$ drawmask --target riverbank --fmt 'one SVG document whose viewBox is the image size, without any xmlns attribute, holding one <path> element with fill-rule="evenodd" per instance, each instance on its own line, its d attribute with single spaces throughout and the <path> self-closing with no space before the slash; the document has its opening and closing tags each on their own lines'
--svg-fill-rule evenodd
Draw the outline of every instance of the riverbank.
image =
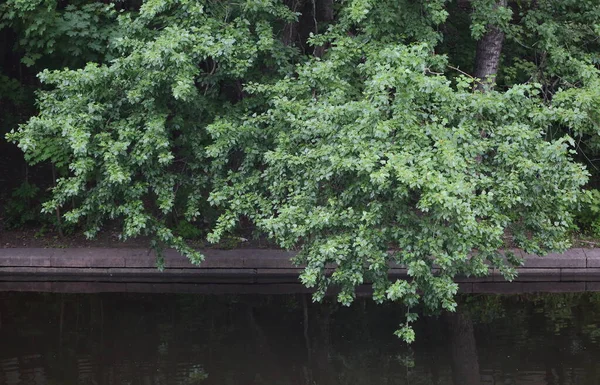
<svg viewBox="0 0 600 385">
<path fill-rule="evenodd" d="M 74 248 L 64 249 L 42 248 L 0 248 L 0 291 L 103 292 L 183 292 L 216 293 L 248 292 L 273 294 L 306 291 L 299 283 L 298 277 L 303 267 L 291 264 L 293 253 L 272 249 L 205 250 L 206 260 L 199 266 L 192 265 L 186 258 L 171 249 L 165 252 L 165 267 L 163 271 L 156 269 L 156 257 L 146 249 L 126 248 Z M 494 270 L 486 277 L 457 277 L 461 292 L 468 293 L 576 292 L 600 291 L 600 249 L 573 248 L 562 254 L 552 254 L 542 257 L 535 255 L 522 255 L 526 264 L 518 270 L 519 276 L 512 282 L 506 282 L 499 272 Z M 399 266 L 391 266 L 390 275 L 395 278 L 407 278 L 406 269 Z M 360 291 L 368 292 L 369 288 L 365 285 Z"/>
</svg>

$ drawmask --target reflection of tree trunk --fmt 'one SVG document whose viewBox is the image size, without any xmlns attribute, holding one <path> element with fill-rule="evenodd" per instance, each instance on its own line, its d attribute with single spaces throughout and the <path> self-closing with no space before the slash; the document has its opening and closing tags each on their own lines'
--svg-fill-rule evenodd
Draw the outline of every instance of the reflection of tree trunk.
<svg viewBox="0 0 600 385">
<path fill-rule="evenodd" d="M 273 337 L 268 334 L 269 329 L 263 328 L 256 316 L 255 307 L 250 303 L 245 303 L 248 324 L 254 338 L 255 354 L 260 357 L 265 363 L 264 369 L 262 368 L 256 368 L 255 376 L 264 373 L 269 373 L 271 381 L 279 381 L 285 377 L 281 369 L 283 368 L 281 356 L 273 347 L 277 347 L 271 342 Z"/>
<path fill-rule="evenodd" d="M 560 347 L 563 346 L 568 346 L 569 339 L 562 335 L 555 337 L 555 343 L 548 349 L 551 351 L 544 355 L 545 374 L 546 380 L 548 385 L 564 385 L 566 382 L 566 376 L 563 364 L 563 354 Z"/>
<path fill-rule="evenodd" d="M 258 323 L 255 316 L 254 312 L 254 308 L 251 304 L 246 304 L 246 309 L 248 320 L 249 325 L 253 331 L 253 335 L 255 338 L 256 345 L 258 346 L 262 353 L 267 355 L 271 355 L 271 348 L 266 335 L 262 327 Z"/>
<path fill-rule="evenodd" d="M 307 300 L 308 295 L 302 295 L 303 313 L 303 331 L 307 353 L 307 357 L 309 364 L 312 362 L 312 351 L 309 334 L 309 319 L 308 302 L 308 298 Z"/>
<path fill-rule="evenodd" d="M 331 342 L 330 335 L 330 321 L 333 310 L 330 304 L 324 302 L 320 304 L 309 305 L 310 298 L 307 294 L 303 300 L 304 316 L 304 327 L 309 337 L 306 341 L 309 362 L 308 363 L 307 383 L 311 383 L 329 385 L 334 385 L 338 383 L 336 375 L 330 361 Z"/>
<path fill-rule="evenodd" d="M 504 32 L 496 26 L 492 25 L 487 25 L 487 30 L 483 37 L 477 43 L 477 48 L 476 52 L 474 76 L 482 80 L 478 85 L 479 90 L 485 90 L 491 88 L 495 80 L 498 70 L 502 48 L 505 36 Z M 497 0 L 496 7 L 507 7 L 507 0 Z"/>
<path fill-rule="evenodd" d="M 313 338 L 312 345 L 314 362 L 317 369 L 316 377 L 317 383 L 331 384 L 334 377 L 332 372 L 329 358 L 331 345 L 330 338 L 330 332 L 329 327 L 330 323 L 331 309 L 325 304 L 322 305 L 313 310 L 313 331 L 312 329 Z"/>
<path fill-rule="evenodd" d="M 421 320 L 427 333 L 423 337 L 424 348 L 434 356 L 432 357 L 440 357 L 444 355 L 443 348 L 441 342 L 445 340 L 446 335 L 440 328 L 440 324 L 437 318 L 430 316 L 421 317 Z M 440 374 L 440 367 L 437 365 L 427 364 L 426 366 L 428 369 L 432 380 L 432 384 L 439 384 L 442 377 Z"/>
<path fill-rule="evenodd" d="M 586 362 L 584 372 L 584 384 L 600 384 L 600 376 L 598 370 L 599 363 L 595 359 L 592 355 L 586 355 Z"/>
<path fill-rule="evenodd" d="M 64 315 L 65 309 L 64 294 L 61 294 L 60 299 L 60 306 L 59 327 L 59 357 L 62 357 L 63 331 L 64 329 Z"/>
<path fill-rule="evenodd" d="M 101 346 L 103 346 L 104 338 L 104 307 L 102 298 L 100 298 L 100 336 Z"/>
<path fill-rule="evenodd" d="M 459 309 L 454 313 L 446 313 L 445 318 L 447 324 L 451 351 L 453 379 L 455 385 L 480 385 L 481 383 L 479 368 L 478 356 L 472 320 L 469 314 Z"/>
</svg>

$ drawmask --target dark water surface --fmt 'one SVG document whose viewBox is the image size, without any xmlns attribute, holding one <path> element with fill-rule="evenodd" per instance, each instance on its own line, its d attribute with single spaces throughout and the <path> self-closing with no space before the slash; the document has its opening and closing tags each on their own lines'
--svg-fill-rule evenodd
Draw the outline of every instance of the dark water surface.
<svg viewBox="0 0 600 385">
<path fill-rule="evenodd" d="M 95 294 L 83 295 L 63 294 L 0 293 L 0 384 L 223 384 L 324 384 L 400 384 L 413 385 L 546 384 L 551 385 L 600 384 L 600 294 L 571 294 L 527 296 L 473 296 L 464 299 L 460 315 L 422 318 L 416 327 L 418 341 L 409 348 L 392 335 L 402 317 L 402 309 L 392 306 L 378 306 L 366 300 L 359 300 L 349 309 L 334 304 L 314 305 L 305 295 L 279 296 L 234 296 Z"/>
</svg>

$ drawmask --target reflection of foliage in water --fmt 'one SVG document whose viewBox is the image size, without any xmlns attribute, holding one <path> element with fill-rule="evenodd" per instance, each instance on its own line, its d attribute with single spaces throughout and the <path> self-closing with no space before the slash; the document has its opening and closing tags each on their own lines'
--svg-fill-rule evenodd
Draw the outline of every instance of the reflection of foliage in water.
<svg viewBox="0 0 600 385">
<path fill-rule="evenodd" d="M 533 298 L 534 303 L 542 305 L 535 309 L 535 311 L 550 319 L 553 328 L 552 332 L 558 334 L 563 330 L 570 326 L 574 320 L 574 316 L 573 309 L 579 305 L 582 298 L 581 293 L 566 293 L 568 294 L 555 295 L 543 297 L 537 296 Z"/>
<path fill-rule="evenodd" d="M 463 305 L 472 316 L 479 329 L 487 331 L 482 336 L 490 335 L 490 328 L 498 329 L 499 325 L 504 325 L 505 331 L 499 334 L 510 332 L 513 337 L 518 336 L 514 342 L 516 346 L 523 348 L 538 344 L 543 344 L 550 334 L 560 349 L 567 349 L 573 354 L 581 353 L 587 343 L 596 343 L 600 335 L 600 293 L 561 293 L 545 294 L 526 294 L 505 296 L 499 295 L 489 295 L 469 296 L 463 298 Z M 535 327 L 526 327 L 526 325 L 535 325 Z"/>
<path fill-rule="evenodd" d="M 510 318 L 516 323 L 522 322 L 523 319 L 535 314 L 542 315 L 548 320 L 547 325 L 553 329 L 547 330 L 557 334 L 569 327 L 574 326 L 578 323 L 592 322 L 600 319 L 600 293 L 551 293 L 540 294 L 498 295 L 474 295 L 464 296 L 460 298 L 461 305 L 465 307 L 473 317 L 475 321 L 481 324 L 487 324 L 506 317 L 507 310 L 510 309 Z M 581 312 L 581 308 L 585 308 L 585 312 Z"/>
<path fill-rule="evenodd" d="M 208 378 L 208 373 L 206 373 L 202 367 L 198 366 L 192 366 L 192 368 L 190 368 L 189 379 L 188 385 L 194 385 L 202 382 Z"/>
<path fill-rule="evenodd" d="M 437 318 L 422 318 L 415 327 L 422 338 L 411 347 L 388 337 L 403 309 L 392 304 L 377 306 L 372 301 L 359 299 L 354 307 L 346 308 L 334 303 L 314 304 L 300 296 L 211 296 L 189 295 L 45 295 L 0 293 L 0 311 L 3 317 L 0 339 L 10 347 L 0 352 L 0 361 L 4 354 L 17 354 L 15 347 L 35 338 L 37 351 L 44 359 L 45 373 L 57 383 L 73 383 L 80 369 L 73 364 L 85 357 L 98 383 L 102 378 L 99 363 L 111 368 L 115 376 L 112 383 L 139 384 L 144 376 L 160 385 L 227 384 L 347 384 L 447 385 L 451 376 L 448 332 Z M 600 294 L 555 294 L 551 295 L 473 296 L 461 300 L 461 308 L 470 313 L 473 318 L 481 365 L 488 373 L 515 368 L 549 367 L 558 374 L 557 365 L 571 366 L 592 365 L 600 320 Z M 62 351 L 57 350 L 62 307 L 63 317 Z M 502 378 L 519 378 L 515 372 Z M 307 319 L 306 338 L 303 331 Z M 557 357 L 547 362 L 549 356 Z"/>
</svg>

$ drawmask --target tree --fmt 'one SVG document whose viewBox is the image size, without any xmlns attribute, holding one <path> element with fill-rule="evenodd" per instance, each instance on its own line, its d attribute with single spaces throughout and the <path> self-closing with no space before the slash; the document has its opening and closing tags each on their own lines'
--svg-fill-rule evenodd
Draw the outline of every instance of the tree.
<svg viewBox="0 0 600 385">
<path fill-rule="evenodd" d="M 330 286 L 340 287 L 339 302 L 350 305 L 357 285 L 372 281 L 375 301 L 396 301 L 406 306 L 406 320 L 397 334 L 408 342 L 415 338 L 410 323 L 416 319 L 415 307 L 421 303 L 430 311 L 455 310 L 456 275 L 484 275 L 494 266 L 511 279 L 520 261 L 499 251 L 508 245 L 539 253 L 568 248 L 568 231 L 588 175 L 584 166 L 572 160 L 576 143 L 567 133 L 591 133 L 596 98 L 581 99 L 596 92 L 597 70 L 586 50 L 566 54 L 565 63 L 580 63 L 577 69 L 559 61 L 563 42 L 534 22 L 538 12 L 550 12 L 558 25 L 572 25 L 572 19 L 562 21 L 557 1 L 510 3 L 504 1 L 474 0 L 466 7 L 455 7 L 445 1 L 347 0 L 333 4 L 329 1 L 214 1 L 148 0 L 136 11 L 122 12 L 108 46 L 110 61 L 87 64 L 84 68 L 42 72 L 39 77 L 48 89 L 39 93 L 39 114 L 9 134 L 30 160 L 66 164 L 69 173 L 60 179 L 44 209 L 49 211 L 76 202 L 63 216 L 69 222 L 87 222 L 89 236 L 96 234 L 107 220 L 122 218 L 124 238 L 146 233 L 156 239 L 155 247 L 173 246 L 198 263 L 203 257 L 173 232 L 172 216 L 183 212 L 188 222 L 203 218 L 209 204 L 220 210 L 209 239 L 216 242 L 244 217 L 284 248 L 300 250 L 297 261 L 306 265 L 301 282 L 316 289 L 315 300 L 321 299 Z M 557 65 L 539 64 L 529 79 L 513 68 L 531 59 L 529 51 L 515 58 L 502 52 L 516 41 L 526 46 L 541 35 L 547 44 L 545 56 L 557 59 Z M 472 68 L 459 69 L 452 28 L 460 38 L 462 50 L 476 52 Z M 391 262 L 408 267 L 409 280 L 390 282 L 387 273 Z M 514 61 L 502 67 L 503 57 Z M 565 88 L 551 88 L 564 80 Z"/>
<path fill-rule="evenodd" d="M 505 37 L 504 31 L 497 25 L 491 23 L 486 26 L 486 30 L 480 38 L 477 43 L 475 62 L 474 77 L 481 79 L 482 82 L 478 84 L 478 88 L 483 89 L 488 85 L 493 83 L 497 75 L 501 52 Z M 492 5 L 491 13 L 501 13 L 507 10 L 507 0 L 500 0 Z"/>
</svg>

